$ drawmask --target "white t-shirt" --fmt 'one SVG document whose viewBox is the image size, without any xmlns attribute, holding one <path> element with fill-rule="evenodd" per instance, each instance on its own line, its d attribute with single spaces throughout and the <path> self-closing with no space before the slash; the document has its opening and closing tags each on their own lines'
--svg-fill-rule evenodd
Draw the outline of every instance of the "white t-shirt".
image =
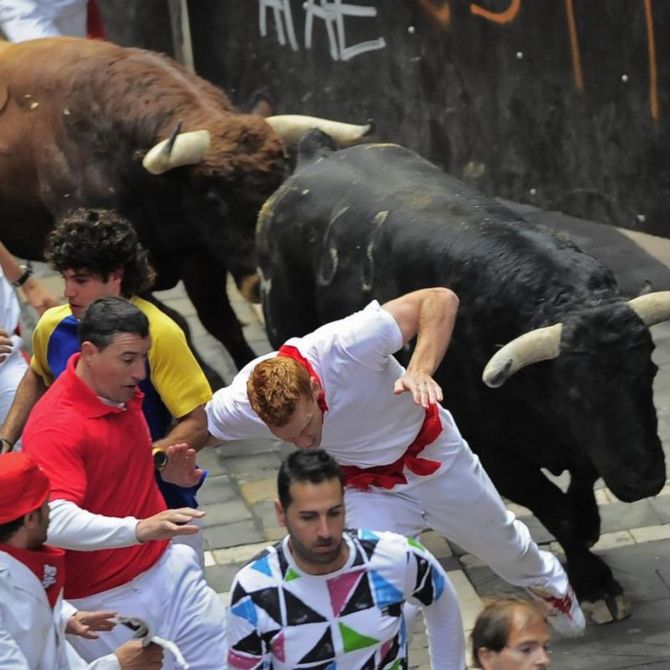
<svg viewBox="0 0 670 670">
<path fill-rule="evenodd" d="M 393 395 L 394 383 L 405 371 L 392 355 L 403 346 L 402 334 L 394 317 L 374 300 L 365 309 L 338 321 L 332 322 L 301 338 L 291 338 L 286 344 L 295 347 L 311 364 L 321 380 L 328 409 L 324 419 L 321 447 L 325 449 L 342 465 L 353 465 L 364 468 L 389 464 L 401 457 L 417 435 L 425 418 L 425 411 L 414 402 L 410 393 Z M 246 382 L 253 368 L 262 360 L 277 355 L 273 353 L 250 362 L 235 378 L 231 385 L 216 392 L 206 407 L 209 431 L 215 437 L 224 441 L 273 437 L 268 429 L 251 407 L 247 397 Z M 440 406 L 440 416 L 444 427 L 452 424 L 450 415 Z"/>
</svg>

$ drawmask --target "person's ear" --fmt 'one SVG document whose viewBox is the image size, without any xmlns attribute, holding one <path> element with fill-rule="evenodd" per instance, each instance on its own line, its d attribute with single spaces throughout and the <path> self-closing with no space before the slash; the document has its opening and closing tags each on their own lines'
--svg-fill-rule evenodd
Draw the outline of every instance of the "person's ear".
<svg viewBox="0 0 670 670">
<path fill-rule="evenodd" d="M 80 349 L 81 353 L 83 359 L 88 359 L 96 353 L 98 352 L 98 348 L 90 341 L 84 341 L 81 345 Z"/>
<path fill-rule="evenodd" d="M 477 656 L 481 666 L 485 670 L 493 670 L 494 666 L 493 663 L 498 653 L 485 647 L 480 647 L 477 651 Z"/>
<path fill-rule="evenodd" d="M 24 527 L 30 529 L 35 526 L 39 524 L 40 518 L 40 512 L 39 508 L 26 514 L 24 518 Z"/>
<path fill-rule="evenodd" d="M 108 282 L 115 286 L 118 290 L 118 294 L 121 295 L 121 285 L 124 274 L 124 270 L 121 268 L 114 270 L 109 274 L 108 278 Z"/>
<path fill-rule="evenodd" d="M 280 526 L 286 527 L 286 514 L 284 509 L 279 500 L 274 501 L 276 515 Z"/>
</svg>

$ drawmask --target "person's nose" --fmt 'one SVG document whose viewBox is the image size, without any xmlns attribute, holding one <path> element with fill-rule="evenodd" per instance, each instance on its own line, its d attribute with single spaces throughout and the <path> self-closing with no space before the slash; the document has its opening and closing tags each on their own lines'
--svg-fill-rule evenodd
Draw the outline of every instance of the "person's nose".
<svg viewBox="0 0 670 670">
<path fill-rule="evenodd" d="M 332 534 L 329 521 L 327 517 L 323 515 L 319 520 L 318 534 L 321 539 L 330 539 Z"/>
<path fill-rule="evenodd" d="M 551 663 L 551 659 L 548 651 L 544 648 L 540 648 L 536 659 L 535 666 L 536 667 L 541 669 L 548 668 Z"/>
<path fill-rule="evenodd" d="M 76 292 L 76 287 L 74 283 L 66 280 L 64 284 L 63 294 L 65 298 L 69 299 L 75 296 Z"/>
<path fill-rule="evenodd" d="M 143 360 L 137 362 L 134 367 L 133 372 L 133 377 L 134 381 L 139 382 L 145 379 L 146 375 L 146 366 Z"/>
</svg>

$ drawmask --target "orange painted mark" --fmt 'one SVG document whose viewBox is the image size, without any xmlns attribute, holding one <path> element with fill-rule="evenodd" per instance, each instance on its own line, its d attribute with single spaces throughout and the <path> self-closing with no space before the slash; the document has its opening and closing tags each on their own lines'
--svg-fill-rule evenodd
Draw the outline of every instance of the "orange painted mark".
<svg viewBox="0 0 670 670">
<path fill-rule="evenodd" d="M 501 12 L 493 12 L 485 9 L 475 3 L 471 3 L 470 8 L 471 13 L 482 17 L 499 24 L 506 24 L 513 21 L 521 8 L 521 0 L 512 0 L 507 9 Z"/>
<path fill-rule="evenodd" d="M 438 8 L 431 0 L 418 0 L 420 5 L 423 9 L 438 25 L 443 31 L 450 23 L 451 16 L 450 7 L 448 1 L 443 2 Z"/>
<path fill-rule="evenodd" d="M 658 95 L 657 70 L 655 39 L 653 20 L 653 15 L 652 0 L 644 0 L 645 15 L 647 31 L 649 70 L 649 95 L 650 113 L 653 120 L 658 122 L 659 116 L 659 104 Z"/>
<path fill-rule="evenodd" d="M 565 0 L 565 5 L 569 32 L 573 70 L 573 74 L 576 87 L 581 94 L 584 90 L 584 84 L 579 43 L 576 27 L 573 3 L 573 0 Z"/>
</svg>

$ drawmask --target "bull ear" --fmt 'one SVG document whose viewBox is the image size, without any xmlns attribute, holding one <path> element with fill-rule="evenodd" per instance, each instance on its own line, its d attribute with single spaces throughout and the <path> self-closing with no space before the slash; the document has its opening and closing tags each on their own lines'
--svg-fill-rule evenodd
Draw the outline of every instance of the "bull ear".
<svg viewBox="0 0 670 670">
<path fill-rule="evenodd" d="M 371 122 L 364 125 L 354 125 L 315 117 L 298 115 L 267 116 L 265 120 L 282 139 L 287 145 L 295 145 L 307 131 L 316 128 L 332 137 L 338 145 L 345 145 L 353 143 L 374 130 Z"/>
<path fill-rule="evenodd" d="M 524 334 L 509 342 L 491 357 L 484 370 L 482 377 L 485 384 L 492 388 L 500 387 L 511 376 L 522 368 L 534 363 L 557 358 L 559 354 L 562 324 L 558 324 L 534 330 Z"/>
<path fill-rule="evenodd" d="M 171 137 L 158 143 L 147 152 L 142 162 L 144 168 L 149 172 L 156 175 L 162 174 L 176 167 L 196 164 L 201 162 L 210 146 L 210 133 L 206 130 L 200 130 L 181 133 L 177 130 Z"/>
<path fill-rule="evenodd" d="M 627 302 L 628 305 L 648 327 L 655 325 L 664 321 L 670 320 L 670 291 L 659 291 L 640 296 Z"/>
</svg>

